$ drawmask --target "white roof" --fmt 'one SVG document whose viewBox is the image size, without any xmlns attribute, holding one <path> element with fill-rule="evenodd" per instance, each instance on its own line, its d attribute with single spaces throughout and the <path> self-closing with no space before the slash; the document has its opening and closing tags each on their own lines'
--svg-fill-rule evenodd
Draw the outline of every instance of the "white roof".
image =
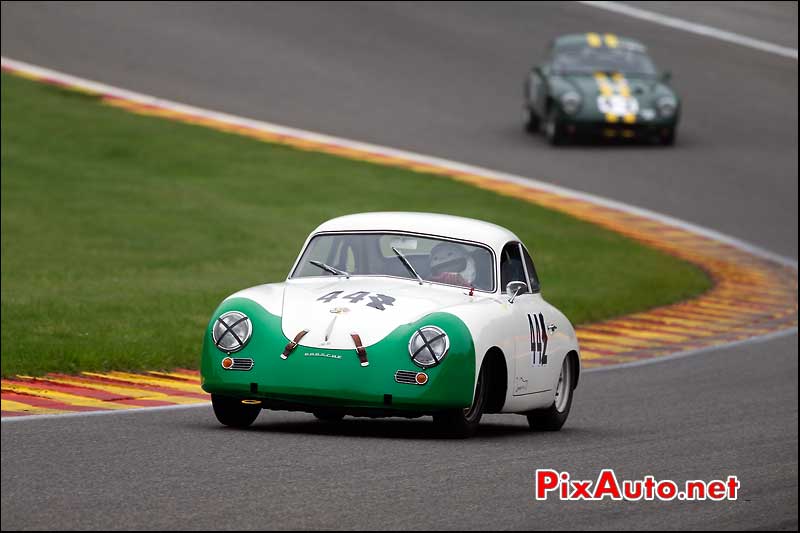
<svg viewBox="0 0 800 533">
<path fill-rule="evenodd" d="M 474 219 L 443 214 L 410 212 L 373 212 L 348 215 L 332 219 L 323 223 L 315 229 L 312 235 L 321 232 L 366 231 L 386 231 L 407 232 L 439 236 L 482 243 L 492 247 L 498 254 L 508 241 L 519 241 L 518 237 L 510 231 L 495 224 Z"/>
</svg>

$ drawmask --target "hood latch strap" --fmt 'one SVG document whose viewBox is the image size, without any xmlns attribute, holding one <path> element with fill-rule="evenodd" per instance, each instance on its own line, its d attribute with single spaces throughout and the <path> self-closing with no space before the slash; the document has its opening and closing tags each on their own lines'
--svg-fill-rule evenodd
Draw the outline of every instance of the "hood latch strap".
<svg viewBox="0 0 800 533">
<path fill-rule="evenodd" d="M 285 360 L 286 360 L 291 353 L 298 345 L 300 341 L 310 330 L 306 329 L 299 332 L 292 341 L 287 344 L 285 348 L 280 357 Z"/>
<path fill-rule="evenodd" d="M 362 343 L 360 336 L 356 333 L 351 333 L 351 338 L 353 339 L 360 362 L 361 366 L 365 367 L 369 365 L 367 358 L 367 352 Z"/>
</svg>

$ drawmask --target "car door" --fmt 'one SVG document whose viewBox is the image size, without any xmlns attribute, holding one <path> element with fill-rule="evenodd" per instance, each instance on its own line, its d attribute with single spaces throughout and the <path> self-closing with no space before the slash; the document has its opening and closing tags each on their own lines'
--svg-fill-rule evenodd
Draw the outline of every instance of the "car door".
<svg viewBox="0 0 800 533">
<path fill-rule="evenodd" d="M 548 109 L 549 89 L 548 80 L 550 76 L 551 72 L 552 50 L 553 44 L 551 41 L 547 55 L 547 59 L 542 65 L 534 67 L 530 72 L 527 87 L 530 108 L 534 110 L 540 118 L 546 118 Z"/>
<path fill-rule="evenodd" d="M 528 374 L 529 388 L 536 392 L 550 392 L 555 384 L 560 370 L 562 359 L 566 353 L 569 342 L 568 333 L 571 328 L 564 315 L 542 298 L 540 284 L 533 260 L 524 245 L 520 245 L 525 269 L 532 295 L 531 308 L 529 315 L 529 345 L 530 361 L 523 371 Z"/>
<path fill-rule="evenodd" d="M 563 341 L 558 331 L 562 316 L 542 298 L 537 272 L 530 255 L 521 243 L 508 243 L 516 246 L 505 250 L 503 255 L 509 262 L 508 272 L 510 276 L 517 277 L 526 282 L 529 291 L 518 296 L 513 305 L 516 351 L 514 360 L 515 366 L 514 396 L 530 395 L 533 403 L 537 403 L 534 394 L 544 399 L 552 392 L 563 353 L 563 347 L 559 348 Z"/>
<path fill-rule="evenodd" d="M 525 98 L 528 109 L 532 110 L 540 117 L 544 117 L 546 112 L 547 92 L 547 85 L 545 75 L 548 66 L 542 67 L 536 66 L 531 69 L 525 82 Z"/>
<path fill-rule="evenodd" d="M 518 396 L 528 394 L 532 392 L 531 374 L 527 369 L 531 362 L 530 324 L 537 307 L 536 300 L 530 286 L 526 273 L 520 242 L 509 242 L 503 248 L 500 259 L 501 286 L 504 291 L 510 282 L 520 281 L 526 284 L 527 289 L 523 292 L 518 293 L 510 304 L 510 315 L 508 329 L 513 337 L 514 352 L 513 357 L 514 372 L 513 395 Z M 511 295 L 505 294 L 504 298 L 509 299 Z"/>
</svg>

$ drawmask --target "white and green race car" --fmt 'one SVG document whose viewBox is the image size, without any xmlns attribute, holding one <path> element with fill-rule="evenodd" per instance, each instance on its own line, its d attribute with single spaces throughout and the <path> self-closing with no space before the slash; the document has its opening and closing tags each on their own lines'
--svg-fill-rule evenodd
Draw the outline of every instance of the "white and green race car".
<svg viewBox="0 0 800 533">
<path fill-rule="evenodd" d="M 262 409 L 305 411 L 330 422 L 346 416 L 429 416 L 449 434 L 465 436 L 474 432 L 483 413 L 514 413 L 526 415 L 532 429 L 559 430 L 567 419 L 580 372 L 580 353 L 573 326 L 563 314 L 544 300 L 532 258 L 514 233 L 491 223 L 440 214 L 392 212 L 348 215 L 325 222 L 312 232 L 285 281 L 245 289 L 226 298 L 213 313 L 205 334 L 201 366 L 202 388 L 211 394 L 214 411 L 220 423 L 238 428 L 251 425 Z"/>
</svg>

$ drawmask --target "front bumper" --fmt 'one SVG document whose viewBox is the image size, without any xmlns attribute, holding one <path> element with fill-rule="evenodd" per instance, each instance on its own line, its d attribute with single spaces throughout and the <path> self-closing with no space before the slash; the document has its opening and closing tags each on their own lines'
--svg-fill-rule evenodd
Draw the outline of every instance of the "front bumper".
<svg viewBox="0 0 800 533">
<path fill-rule="evenodd" d="M 211 323 L 206 333 L 201 364 L 201 386 L 207 392 L 242 399 L 260 399 L 267 408 L 311 411 L 316 407 L 333 408 L 347 411 L 362 410 L 384 410 L 418 412 L 428 412 L 469 406 L 472 402 L 475 378 L 475 358 L 473 342 L 465 325 L 455 316 L 445 313 L 434 313 L 412 324 L 402 325 L 378 343 L 366 348 L 369 366 L 361 366 L 356 350 L 334 350 L 306 347 L 300 343 L 285 361 L 280 355 L 289 340 L 282 334 L 280 318 L 270 314 L 250 300 L 239 298 L 224 301 L 211 320 L 230 309 L 246 313 L 253 323 L 253 334 L 249 343 L 232 357 L 253 359 L 251 370 L 225 370 L 221 363 L 227 355 L 215 347 L 211 338 Z M 424 385 L 397 382 L 394 377 L 398 370 L 418 372 L 423 370 L 412 363 L 408 354 L 408 340 L 414 331 L 424 325 L 435 325 L 447 332 L 450 339 L 450 351 L 440 365 L 424 371 L 428 378 Z"/>
<path fill-rule="evenodd" d="M 665 138 L 672 135 L 677 125 L 678 115 L 668 118 L 659 118 L 647 121 L 637 116 L 633 122 L 626 122 L 624 117 L 615 117 L 612 121 L 601 115 L 594 115 L 587 117 L 579 117 L 569 116 L 562 113 L 561 120 L 564 133 L 571 137 L 577 138 L 586 137 L 623 140 L 648 140 L 654 138 Z"/>
</svg>

